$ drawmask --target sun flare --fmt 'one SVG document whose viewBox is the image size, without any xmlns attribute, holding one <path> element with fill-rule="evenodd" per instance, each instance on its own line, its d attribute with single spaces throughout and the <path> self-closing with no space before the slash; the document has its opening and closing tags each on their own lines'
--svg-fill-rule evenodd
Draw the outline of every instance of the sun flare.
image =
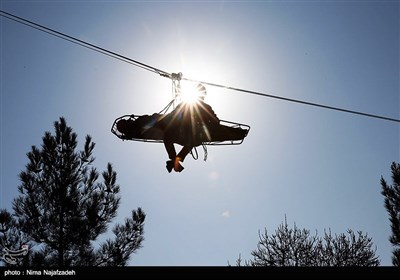
<svg viewBox="0 0 400 280">
<path fill-rule="evenodd" d="M 182 102 L 190 104 L 196 103 L 199 98 L 199 93 L 194 89 L 189 88 L 187 89 L 182 89 L 180 96 Z"/>
<path fill-rule="evenodd" d="M 198 85 L 194 84 L 186 85 L 186 84 L 181 86 L 180 94 L 179 96 L 182 102 L 189 104 L 193 104 L 197 102 L 201 97 L 204 97 L 205 93 L 206 92 L 199 91 Z"/>
</svg>

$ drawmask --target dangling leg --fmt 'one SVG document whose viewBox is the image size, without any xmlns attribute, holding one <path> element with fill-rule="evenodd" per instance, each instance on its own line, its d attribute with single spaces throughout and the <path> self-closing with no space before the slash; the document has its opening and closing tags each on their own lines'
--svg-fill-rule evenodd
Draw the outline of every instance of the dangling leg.
<svg viewBox="0 0 400 280">
<path fill-rule="evenodd" d="M 185 145 L 181 150 L 176 157 L 175 161 L 174 162 L 174 169 L 176 172 L 180 172 L 183 171 L 184 167 L 179 163 L 182 162 L 183 162 L 186 156 L 189 154 L 193 147 L 191 146 Z"/>
<path fill-rule="evenodd" d="M 164 142 L 164 145 L 167 152 L 170 160 L 166 162 L 166 167 L 169 173 L 171 172 L 174 167 L 174 162 L 176 158 L 176 151 L 173 142 L 168 139 L 170 138 L 165 138 L 163 142 Z"/>
<path fill-rule="evenodd" d="M 179 161 L 183 162 L 186 157 L 190 152 L 193 148 L 191 145 L 185 145 L 178 154 L 177 157 L 179 160 Z"/>
<path fill-rule="evenodd" d="M 169 159 L 171 159 L 171 160 L 176 158 L 176 153 L 175 148 L 173 142 L 169 141 L 168 142 L 165 138 L 164 140 L 164 145 L 166 150 L 168 154 Z"/>
</svg>

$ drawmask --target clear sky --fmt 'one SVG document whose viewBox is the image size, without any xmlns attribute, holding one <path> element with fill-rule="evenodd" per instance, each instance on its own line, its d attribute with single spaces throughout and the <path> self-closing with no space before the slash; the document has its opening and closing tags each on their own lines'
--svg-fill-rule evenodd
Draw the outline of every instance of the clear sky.
<svg viewBox="0 0 400 280">
<path fill-rule="evenodd" d="M 366 233 L 371 237 L 383 265 L 391 265 L 390 224 L 381 193 L 380 179 L 382 175 L 391 184 L 390 166 L 393 161 L 400 162 L 400 123 L 392 122 L 302 105 L 210 86 L 206 100 L 213 108 L 220 119 L 249 124 L 251 129 L 241 146 L 209 146 L 207 162 L 203 162 L 203 150 L 198 148 L 199 159 L 195 160 L 189 155 L 183 164 L 186 169 L 181 173 L 168 173 L 165 167 L 167 155 L 162 144 L 122 141 L 109 131 L 114 119 L 125 114 L 151 114 L 164 108 L 172 98 L 171 81 L 153 73 L 87 49 L 7 19 L 0 16 L 1 63 L 0 138 L 0 207 L 10 209 L 13 198 L 17 196 L 18 176 L 28 162 L 26 155 L 33 145 L 40 145 L 45 131 L 54 132 L 53 123 L 63 116 L 78 135 L 78 148 L 82 150 L 86 134 L 90 134 L 96 144 L 94 164 L 101 173 L 110 161 L 118 174 L 122 200 L 116 221 L 121 221 L 139 206 L 147 213 L 144 246 L 131 258 L 130 265 L 221 265 L 234 264 L 239 255 L 248 260 L 258 241 L 258 231 L 265 228 L 272 234 L 286 217 L 289 225 L 308 229 L 321 235 L 326 228 L 339 235 L 349 229 Z M 400 119 L 399 82 L 399 1 L 76 1 L 1 1 L 0 5 L 2 10 L 30 20 L 168 72 L 183 72 L 183 77 Z"/>
</svg>

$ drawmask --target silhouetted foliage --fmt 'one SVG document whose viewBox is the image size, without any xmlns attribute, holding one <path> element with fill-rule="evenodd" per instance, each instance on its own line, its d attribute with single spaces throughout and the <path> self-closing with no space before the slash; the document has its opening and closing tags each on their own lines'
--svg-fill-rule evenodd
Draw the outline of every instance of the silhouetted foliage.
<svg viewBox="0 0 400 280">
<path fill-rule="evenodd" d="M 246 266 L 377 266 L 381 263 L 375 255 L 376 249 L 372 251 L 372 239 L 363 234 L 359 231 L 358 236 L 351 230 L 347 230 L 348 236 L 341 234 L 333 236 L 330 231 L 324 233 L 324 238 L 318 237 L 317 231 L 315 235 L 311 235 L 309 230 L 305 229 L 298 229 L 295 223 L 293 229 L 289 228 L 285 217 L 285 222 L 281 224 L 275 232 L 275 234 L 269 235 L 266 228 L 264 234 L 259 234 L 259 241 L 256 249 L 251 252 L 253 259 L 242 262 L 241 255 L 236 262 L 237 266 L 245 265 Z"/>
<path fill-rule="evenodd" d="M 10 256 L 3 250 L 8 249 L 13 251 L 17 251 L 21 249 L 23 245 L 26 245 L 29 241 L 27 236 L 23 232 L 19 230 L 19 226 L 16 219 L 5 209 L 1 209 L 0 212 L 0 260 L 4 261 L 6 266 L 13 264 L 22 264 L 20 265 L 26 264 L 25 259 L 22 259 Z"/>
<path fill-rule="evenodd" d="M 400 266 L 400 164 L 398 163 L 392 162 L 391 167 L 393 185 L 388 185 L 382 176 L 381 178 L 382 194 L 385 198 L 384 202 L 390 218 L 392 234 L 389 239 L 390 243 L 394 246 L 392 258 L 392 264 L 395 266 Z"/>
<path fill-rule="evenodd" d="M 117 175 L 109 162 L 102 176 L 103 182 L 98 182 L 99 173 L 92 165 L 95 159 L 92 155 L 95 145 L 87 135 L 83 151 L 76 152 L 77 136 L 66 123 L 62 116 L 59 121 L 54 122 L 55 136 L 46 131 L 41 148 L 33 147 L 27 154 L 29 162 L 26 166 L 26 170 L 19 174 L 21 185 L 17 188 L 20 194 L 13 202 L 14 216 L 3 209 L 0 213 L 0 240 L 3 247 L 17 249 L 23 244 L 29 244 L 29 255 L 24 258 L 24 264 L 39 266 L 120 266 L 126 265 L 130 255 L 140 248 L 143 240 L 145 214 L 140 208 L 132 211 L 132 216 L 125 220 L 124 224 L 115 226 L 113 230 L 115 237 L 106 241 L 96 249 L 93 242 L 102 234 L 106 232 L 110 223 L 116 216 L 120 201 L 119 191 L 120 187 L 116 183 Z"/>
</svg>

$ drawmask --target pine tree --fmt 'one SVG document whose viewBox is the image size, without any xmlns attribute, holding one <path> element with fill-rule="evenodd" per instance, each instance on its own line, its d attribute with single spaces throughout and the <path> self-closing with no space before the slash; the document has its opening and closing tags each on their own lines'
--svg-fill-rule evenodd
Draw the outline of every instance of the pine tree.
<svg viewBox="0 0 400 280">
<path fill-rule="evenodd" d="M 113 230 L 115 237 L 107 240 L 96 249 L 94 243 L 99 236 L 107 231 L 109 225 L 116 216 L 120 201 L 119 191 L 120 187 L 116 183 L 117 175 L 110 163 L 102 174 L 103 182 L 98 182 L 100 173 L 92 165 L 95 159 L 92 155 L 95 145 L 90 136 L 86 136 L 86 140 L 82 151 L 76 151 L 77 145 L 77 136 L 66 123 L 62 116 L 59 121 L 54 122 L 55 135 L 45 131 L 41 148 L 34 146 L 27 154 L 29 161 L 25 170 L 19 174 L 21 185 L 17 188 L 20 194 L 13 202 L 14 218 L 9 216 L 8 212 L 3 210 L 0 214 L 0 219 L 7 228 L 3 228 L 3 233 L 0 239 L 9 242 L 11 231 L 19 231 L 20 236 L 26 239 L 20 242 L 28 241 L 31 250 L 25 264 L 40 266 L 122 266 L 127 264 L 131 254 L 140 248 L 143 240 L 145 214 L 140 208 L 132 211 L 132 216 L 124 221 L 126 223 L 116 225 Z"/>
<path fill-rule="evenodd" d="M 309 230 L 305 229 L 299 229 L 295 223 L 293 228 L 289 227 L 285 218 L 285 222 L 281 224 L 275 232 L 275 234 L 269 235 L 265 228 L 264 234 L 259 234 L 259 241 L 256 249 L 251 252 L 253 259 L 242 262 L 241 257 L 235 262 L 238 266 L 242 265 L 249 266 L 377 266 L 381 263 L 375 255 L 376 250 L 372 250 L 372 239 L 362 232 L 358 232 L 358 236 L 350 229 L 347 231 L 348 237 L 344 234 L 332 236 L 330 230 L 326 231 L 323 238 L 319 237 L 316 231 L 315 235 L 311 235 Z"/>
<path fill-rule="evenodd" d="M 18 258 L 8 254 L 7 250 L 10 250 L 14 252 L 21 250 L 29 241 L 28 237 L 21 231 L 19 229 L 17 222 L 13 216 L 5 209 L 1 209 L 0 212 L 0 259 L 7 265 L 22 265 L 26 264 L 25 259 Z"/>
<path fill-rule="evenodd" d="M 390 218 L 392 234 L 389 239 L 390 243 L 394 246 L 392 258 L 392 264 L 395 266 L 400 266 L 400 164 L 392 161 L 391 168 L 393 185 L 388 185 L 382 176 L 381 179 L 381 183 L 382 189 L 381 193 L 385 198 L 384 202 Z"/>
</svg>

